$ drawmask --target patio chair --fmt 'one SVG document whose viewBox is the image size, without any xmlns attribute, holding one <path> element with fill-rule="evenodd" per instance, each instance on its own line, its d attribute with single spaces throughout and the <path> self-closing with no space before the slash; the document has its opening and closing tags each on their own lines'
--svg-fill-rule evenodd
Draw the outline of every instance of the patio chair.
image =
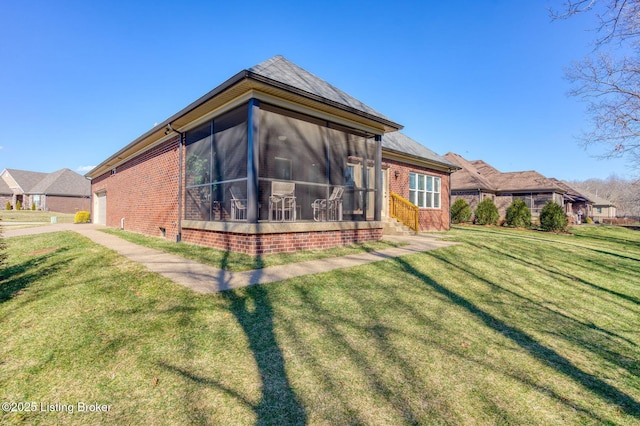
<svg viewBox="0 0 640 426">
<path fill-rule="evenodd" d="M 316 199 L 311 205 L 313 212 L 313 217 L 315 221 L 342 221 L 342 196 L 345 188 L 336 186 L 328 199 Z"/>
<path fill-rule="evenodd" d="M 231 216 L 232 220 L 247 220 L 247 202 L 246 198 L 239 198 L 238 195 L 240 193 L 236 187 L 230 187 L 229 190 L 231 194 Z"/>
<path fill-rule="evenodd" d="M 269 220 L 284 221 L 296 221 L 296 208 L 295 183 L 291 182 L 274 181 L 272 184 L 271 196 L 269 198 Z"/>
</svg>

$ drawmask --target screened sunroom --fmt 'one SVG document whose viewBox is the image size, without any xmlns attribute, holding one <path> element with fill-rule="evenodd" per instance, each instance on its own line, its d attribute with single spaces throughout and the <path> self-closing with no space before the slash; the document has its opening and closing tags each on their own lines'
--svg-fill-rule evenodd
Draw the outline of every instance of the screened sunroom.
<svg viewBox="0 0 640 426">
<path fill-rule="evenodd" d="M 189 221 L 258 223 L 265 222 L 355 222 L 380 220 L 381 200 L 381 156 L 380 137 L 346 126 L 260 101 L 252 99 L 245 104 L 223 113 L 185 132 L 185 174 L 184 219 Z"/>
</svg>

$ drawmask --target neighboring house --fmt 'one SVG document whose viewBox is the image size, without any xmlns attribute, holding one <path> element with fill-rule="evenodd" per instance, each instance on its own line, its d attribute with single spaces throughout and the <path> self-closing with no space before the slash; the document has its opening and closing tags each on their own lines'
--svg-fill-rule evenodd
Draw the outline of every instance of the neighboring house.
<svg viewBox="0 0 640 426">
<path fill-rule="evenodd" d="M 616 205 L 611 202 L 596 195 L 588 194 L 589 198 L 593 201 L 592 215 L 591 216 L 595 222 L 601 223 L 607 220 L 617 218 L 617 210 Z"/>
<path fill-rule="evenodd" d="M 237 74 L 105 160 L 86 175 L 91 180 L 94 222 L 173 239 L 257 255 L 267 253 L 329 247 L 381 238 L 390 192 L 412 199 L 419 205 L 420 230 L 449 229 L 449 176 L 456 166 L 398 132 L 402 126 L 279 55 Z"/>
<path fill-rule="evenodd" d="M 590 197 L 579 191 L 574 188 L 566 182 L 551 178 L 554 183 L 566 191 L 564 195 L 564 205 L 566 214 L 574 223 L 579 224 L 586 220 L 587 217 L 592 217 L 593 213 L 593 205 L 594 203 Z"/>
<path fill-rule="evenodd" d="M 19 200 L 23 209 L 30 209 L 33 203 L 37 209 L 62 213 L 74 213 L 81 210 L 89 211 L 90 207 L 90 182 L 81 175 L 68 169 L 62 169 L 52 173 L 45 173 L 11 169 L 5 169 L 0 175 L 1 181 L 9 188 L 11 195 L 3 202 L 10 201 L 14 210 Z M 0 198 L 2 189 L 0 185 Z"/>
<path fill-rule="evenodd" d="M 508 172 L 503 173 L 481 160 L 470 161 L 455 153 L 447 153 L 444 157 L 462 168 L 451 175 L 451 197 L 453 203 L 458 198 L 464 198 L 470 206 L 473 211 L 479 202 L 486 198 L 491 198 L 497 206 L 501 218 L 506 217 L 506 210 L 515 199 L 523 199 L 534 217 L 538 217 L 543 206 L 549 201 L 554 201 L 563 207 L 567 191 L 556 184 L 554 180 L 547 178 L 535 171 Z"/>
</svg>

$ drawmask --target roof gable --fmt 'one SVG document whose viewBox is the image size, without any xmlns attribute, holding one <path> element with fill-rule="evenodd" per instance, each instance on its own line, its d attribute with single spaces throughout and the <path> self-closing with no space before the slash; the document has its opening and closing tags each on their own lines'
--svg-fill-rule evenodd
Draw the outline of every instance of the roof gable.
<svg viewBox="0 0 640 426">
<path fill-rule="evenodd" d="M 47 176 L 47 173 L 36 172 L 14 169 L 5 169 L 5 173 L 8 173 L 13 180 L 19 187 L 15 189 L 20 189 L 24 193 L 29 193 L 33 187 L 39 183 L 43 179 Z M 10 188 L 13 185 L 9 184 Z"/>
<path fill-rule="evenodd" d="M 450 152 L 443 156 L 450 161 L 458 165 L 461 169 L 454 172 L 451 176 L 451 190 L 486 190 L 494 192 L 497 191 L 496 187 L 487 177 L 483 176 L 473 164 L 458 154 Z"/>
<path fill-rule="evenodd" d="M 5 195 L 12 195 L 13 193 L 13 191 L 11 189 L 3 179 L 0 179 L 0 194 Z"/>
</svg>

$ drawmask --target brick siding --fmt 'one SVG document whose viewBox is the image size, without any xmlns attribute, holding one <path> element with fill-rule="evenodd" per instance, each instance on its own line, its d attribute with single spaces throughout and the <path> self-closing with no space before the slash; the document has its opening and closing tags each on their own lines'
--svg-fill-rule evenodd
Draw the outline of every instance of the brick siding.
<svg viewBox="0 0 640 426">
<path fill-rule="evenodd" d="M 4 210 L 5 208 L 6 210 L 6 203 L 9 202 L 13 205 L 13 195 L 0 195 L 0 209 Z"/>
<path fill-rule="evenodd" d="M 91 202 L 90 198 L 61 196 L 46 195 L 46 209 L 51 212 L 66 213 L 75 213 L 78 211 L 90 211 Z M 31 203 L 29 203 L 28 208 L 31 208 Z"/>
<path fill-rule="evenodd" d="M 167 238 L 175 240 L 178 232 L 179 140 L 179 135 L 116 167 L 116 174 L 106 173 L 92 180 L 92 192 L 94 196 L 98 192 L 106 190 L 107 209 L 106 220 L 106 225 L 110 227 L 120 227 L 121 219 L 124 218 L 124 229 L 155 236 L 162 236 L 161 228 L 165 229 Z"/>
<path fill-rule="evenodd" d="M 432 169 L 425 167 L 412 165 L 393 160 L 383 159 L 383 165 L 389 166 L 389 191 L 394 192 L 409 200 L 409 177 L 410 173 L 418 173 L 441 178 L 441 207 L 437 209 L 433 208 L 420 208 L 419 213 L 419 225 L 421 231 L 441 231 L 450 229 L 450 201 L 449 197 L 450 189 L 450 177 L 449 173 Z M 395 171 L 399 172 L 398 178 L 395 175 Z"/>
</svg>

